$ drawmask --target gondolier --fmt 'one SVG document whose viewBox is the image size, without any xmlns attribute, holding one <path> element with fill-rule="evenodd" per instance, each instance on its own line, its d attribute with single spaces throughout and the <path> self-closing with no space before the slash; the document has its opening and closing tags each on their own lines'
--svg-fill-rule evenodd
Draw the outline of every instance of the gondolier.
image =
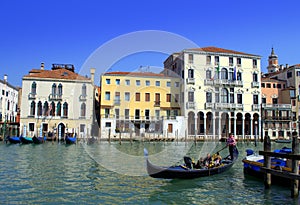
<svg viewBox="0 0 300 205">
<path fill-rule="evenodd" d="M 227 145 L 229 148 L 230 157 L 232 158 L 230 158 L 232 161 L 233 157 L 233 153 L 235 148 L 236 150 L 236 141 L 234 137 L 233 133 L 230 133 L 228 138 L 227 141 Z"/>
</svg>

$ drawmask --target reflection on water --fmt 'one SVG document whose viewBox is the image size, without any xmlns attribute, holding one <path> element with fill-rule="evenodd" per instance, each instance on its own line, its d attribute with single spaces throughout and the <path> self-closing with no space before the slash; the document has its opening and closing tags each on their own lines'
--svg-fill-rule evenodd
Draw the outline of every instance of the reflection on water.
<svg viewBox="0 0 300 205">
<path fill-rule="evenodd" d="M 144 146 L 149 150 L 151 160 L 161 164 L 171 164 L 170 159 L 177 161 L 186 153 L 194 158 L 198 158 L 203 147 L 203 143 L 191 144 L 186 145 L 185 143 L 172 144 L 164 142 L 135 142 L 131 145 L 130 143 L 109 143 L 102 142 L 98 144 L 88 145 L 80 144 L 67 146 L 63 144 L 49 143 L 38 145 L 10 145 L 0 144 L 0 177 L 1 191 L 0 200 L 2 204 L 108 204 L 119 204 L 123 203 L 134 204 L 298 204 L 298 199 L 290 199 L 290 192 L 289 188 L 276 186 L 272 186 L 270 190 L 265 190 L 262 182 L 252 178 L 245 178 L 243 173 L 241 160 L 247 147 L 262 150 L 262 144 L 259 143 L 257 148 L 251 143 L 239 143 L 240 159 L 229 171 L 219 175 L 191 180 L 172 180 L 154 179 L 146 175 L 143 154 Z M 127 173 L 136 168 L 139 175 L 121 174 L 123 169 Z M 218 143 L 215 147 L 215 151 L 221 148 L 226 144 Z M 106 168 L 106 164 L 114 164 L 113 168 L 116 172 Z M 125 156 L 121 161 L 114 159 L 121 155 Z M 274 149 L 283 145 L 272 144 Z M 220 154 L 227 155 L 226 148 Z"/>
</svg>

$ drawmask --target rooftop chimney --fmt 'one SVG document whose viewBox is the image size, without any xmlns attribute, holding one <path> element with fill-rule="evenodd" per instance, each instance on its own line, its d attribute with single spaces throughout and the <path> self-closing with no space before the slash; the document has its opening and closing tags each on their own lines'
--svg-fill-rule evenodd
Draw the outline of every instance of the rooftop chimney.
<svg viewBox="0 0 300 205">
<path fill-rule="evenodd" d="M 95 69 L 96 68 L 91 68 L 90 71 L 91 79 L 93 86 L 94 84 L 95 70 Z"/>
<path fill-rule="evenodd" d="M 7 74 L 4 74 L 4 82 L 7 83 Z"/>
<path fill-rule="evenodd" d="M 44 63 L 42 61 L 40 69 L 43 70 L 44 70 Z"/>
<path fill-rule="evenodd" d="M 289 64 L 286 64 L 286 68 L 290 67 L 289 66 Z"/>
</svg>

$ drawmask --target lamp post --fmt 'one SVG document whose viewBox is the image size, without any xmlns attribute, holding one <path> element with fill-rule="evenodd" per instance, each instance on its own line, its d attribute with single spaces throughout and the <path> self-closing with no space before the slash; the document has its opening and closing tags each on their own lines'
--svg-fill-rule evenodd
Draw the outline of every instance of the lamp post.
<svg viewBox="0 0 300 205">
<path fill-rule="evenodd" d="M 257 145 L 257 139 L 258 125 L 258 121 L 257 120 L 253 123 L 255 123 L 255 148 Z"/>
</svg>

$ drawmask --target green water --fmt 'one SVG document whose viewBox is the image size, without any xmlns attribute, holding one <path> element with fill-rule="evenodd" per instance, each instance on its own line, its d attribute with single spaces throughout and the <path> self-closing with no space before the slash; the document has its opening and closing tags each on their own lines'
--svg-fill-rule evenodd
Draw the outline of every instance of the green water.
<svg viewBox="0 0 300 205">
<path fill-rule="evenodd" d="M 202 143 L 197 144 L 180 142 L 135 142 L 131 145 L 128 141 L 121 144 L 117 142 L 108 143 L 103 142 L 90 145 L 80 144 L 67 146 L 62 144 L 48 142 L 40 145 L 7 145 L 1 142 L 0 147 L 0 204 L 7 204 L 298 204 L 299 199 L 291 199 L 289 187 L 272 186 L 270 190 L 264 190 L 263 182 L 243 174 L 243 165 L 241 161 L 247 148 L 252 148 L 256 150 L 263 150 L 260 142 L 256 148 L 253 143 L 238 143 L 240 157 L 236 164 L 228 171 L 219 175 L 191 180 L 173 180 L 153 179 L 146 174 L 143 153 L 144 146 L 148 149 L 151 161 L 162 165 L 175 164 L 185 153 L 196 159 L 207 152 L 209 145 Z M 224 143 L 217 143 L 212 146 L 215 151 L 224 147 Z M 282 144 L 272 144 L 273 149 L 282 147 Z M 228 154 L 227 148 L 220 153 L 224 156 Z"/>
</svg>

